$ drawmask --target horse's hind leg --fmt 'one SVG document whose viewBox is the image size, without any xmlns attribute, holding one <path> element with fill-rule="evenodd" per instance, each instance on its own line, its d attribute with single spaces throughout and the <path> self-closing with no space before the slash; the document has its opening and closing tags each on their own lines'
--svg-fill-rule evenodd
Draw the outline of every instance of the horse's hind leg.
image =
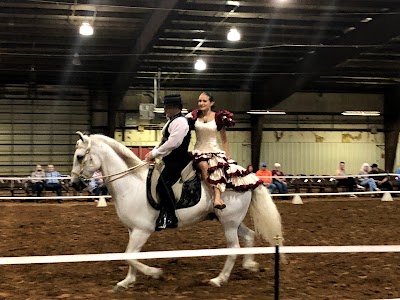
<svg viewBox="0 0 400 300">
<path fill-rule="evenodd" d="M 255 234 L 253 230 L 249 229 L 247 226 L 242 223 L 241 223 L 238 229 L 238 231 L 239 237 L 243 239 L 245 247 L 253 247 L 254 245 Z M 252 254 L 245 254 L 243 260 L 243 268 L 251 271 L 256 272 L 259 270 L 259 265 L 254 259 L 254 255 Z"/>
<path fill-rule="evenodd" d="M 162 274 L 162 270 L 158 268 L 148 266 L 142 263 L 137 260 L 127 260 L 129 266 L 129 270 L 127 275 L 125 279 L 117 283 L 114 288 L 114 292 L 120 290 L 121 288 L 126 289 L 136 281 L 136 276 L 137 270 L 141 272 L 146 275 L 151 276 L 154 278 L 159 278 Z M 152 232 L 144 231 L 139 229 L 135 229 L 129 232 L 129 240 L 127 248 L 125 253 L 139 252 L 148 239 Z"/>
<path fill-rule="evenodd" d="M 222 270 L 218 276 L 210 280 L 210 284 L 217 287 L 218 287 L 222 286 L 220 285 L 227 282 L 230 276 L 232 270 L 235 263 L 236 257 L 238 255 L 230 255 L 229 257 L 228 255 Z M 225 229 L 225 235 L 227 240 L 227 244 L 228 248 L 239 248 L 240 246 L 238 236 L 238 231 L 237 226 L 232 226 L 231 228 L 227 229 Z"/>
</svg>

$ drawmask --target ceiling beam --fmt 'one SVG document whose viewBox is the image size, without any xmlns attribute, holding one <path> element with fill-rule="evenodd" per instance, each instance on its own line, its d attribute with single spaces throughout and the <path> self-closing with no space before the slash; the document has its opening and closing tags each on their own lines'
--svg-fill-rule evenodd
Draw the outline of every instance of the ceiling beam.
<svg viewBox="0 0 400 300">
<path fill-rule="evenodd" d="M 301 75 L 287 75 L 270 77 L 254 84 L 252 90 L 253 95 L 252 100 L 252 109 L 261 109 L 272 108 L 280 102 L 301 89 L 325 72 L 332 71 L 337 65 L 342 63 L 351 58 L 356 58 L 361 52 L 365 51 L 365 47 L 356 47 L 362 45 L 378 45 L 387 43 L 393 37 L 400 35 L 400 28 L 392 24 L 400 24 L 400 14 L 392 14 L 379 17 L 368 23 L 360 23 L 355 30 L 351 31 L 334 41 L 335 45 L 342 45 L 347 46 L 342 48 L 328 48 L 322 47 L 311 51 L 294 66 L 293 71 L 305 73 Z M 347 47 L 350 45 L 354 45 L 354 47 Z"/>
<path fill-rule="evenodd" d="M 140 55 L 144 54 L 154 42 L 156 37 L 162 26 L 177 4 L 178 4 L 179 0 L 171 0 L 167 1 L 160 1 L 160 10 L 155 10 L 150 17 L 147 22 L 143 27 L 141 33 L 137 39 L 135 44 L 130 52 L 136 55 L 130 57 L 123 63 L 121 73 L 115 80 L 111 93 L 116 106 L 119 106 L 119 104 L 132 83 L 132 81 L 138 69 L 140 62 Z"/>
<path fill-rule="evenodd" d="M 310 1 L 296 1 L 291 2 L 290 5 L 282 5 L 275 1 L 240 1 L 240 7 L 245 9 L 246 11 L 250 9 L 255 11 L 275 9 L 288 10 L 296 9 L 309 11 L 311 10 L 334 11 L 339 10 L 343 12 L 353 12 L 355 8 L 360 12 L 370 12 L 372 8 L 376 7 L 378 9 L 383 6 L 389 6 L 396 2 L 393 0 L 385 0 L 381 1 L 371 0 L 362 0 L 362 6 L 358 3 L 352 3 L 349 1 L 342 1 L 342 3 L 337 3 L 331 4 L 327 1 L 327 4 Z M 217 9 L 216 7 L 223 5 L 229 5 L 229 2 L 233 2 L 230 6 L 234 6 L 235 1 L 217 0 L 192 0 L 191 5 L 201 6 L 209 10 Z"/>
</svg>

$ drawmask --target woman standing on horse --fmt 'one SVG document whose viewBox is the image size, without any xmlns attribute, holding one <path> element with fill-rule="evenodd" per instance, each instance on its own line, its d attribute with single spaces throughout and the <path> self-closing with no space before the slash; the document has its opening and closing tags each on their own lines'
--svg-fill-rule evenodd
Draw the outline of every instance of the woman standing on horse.
<svg viewBox="0 0 400 300">
<path fill-rule="evenodd" d="M 237 163 L 229 158 L 229 146 L 226 132 L 226 128 L 234 126 L 233 115 L 231 112 L 225 110 L 216 112 L 211 111 L 214 104 L 214 99 L 209 93 L 204 92 L 199 96 L 198 103 L 198 109 L 190 113 L 186 116 L 194 125 L 196 136 L 196 143 L 193 151 L 194 161 L 201 170 L 202 179 L 206 182 L 214 194 L 214 207 L 218 209 L 223 209 L 226 207 L 221 198 L 221 194 L 227 187 L 237 191 L 244 191 L 255 188 L 262 183 L 254 174 L 250 174 L 246 169 L 236 164 Z M 217 135 L 219 131 L 223 150 L 221 150 L 217 141 Z"/>
</svg>

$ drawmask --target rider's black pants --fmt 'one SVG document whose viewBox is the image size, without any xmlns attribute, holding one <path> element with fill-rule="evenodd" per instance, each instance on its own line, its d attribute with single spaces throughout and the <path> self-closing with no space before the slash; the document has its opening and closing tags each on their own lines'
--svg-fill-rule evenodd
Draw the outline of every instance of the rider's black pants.
<svg viewBox="0 0 400 300">
<path fill-rule="evenodd" d="M 157 184 L 156 190 L 160 198 L 161 206 L 170 214 L 174 214 L 175 208 L 175 199 L 172 190 L 172 185 L 176 183 L 180 177 L 181 172 L 186 165 L 188 161 L 181 162 L 165 162 L 165 166 L 161 174 Z"/>
</svg>

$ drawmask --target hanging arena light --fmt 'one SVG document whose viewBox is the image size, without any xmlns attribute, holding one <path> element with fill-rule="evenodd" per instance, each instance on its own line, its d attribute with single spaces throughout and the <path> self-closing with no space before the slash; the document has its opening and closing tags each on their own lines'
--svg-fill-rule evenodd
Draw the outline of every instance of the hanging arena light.
<svg viewBox="0 0 400 300">
<path fill-rule="evenodd" d="M 205 61 L 201 59 L 198 59 L 195 63 L 194 68 L 199 71 L 202 71 L 206 69 L 207 67 L 207 65 Z"/>
<path fill-rule="evenodd" d="M 92 26 L 87 22 L 83 22 L 81 26 L 80 27 L 79 32 L 80 34 L 85 36 L 89 36 L 93 35 L 93 33 L 94 31 Z"/>
<path fill-rule="evenodd" d="M 239 31 L 235 28 L 231 28 L 228 33 L 227 35 L 227 39 L 230 41 L 234 41 L 232 42 L 239 41 L 241 39 L 241 35 Z"/>
</svg>

